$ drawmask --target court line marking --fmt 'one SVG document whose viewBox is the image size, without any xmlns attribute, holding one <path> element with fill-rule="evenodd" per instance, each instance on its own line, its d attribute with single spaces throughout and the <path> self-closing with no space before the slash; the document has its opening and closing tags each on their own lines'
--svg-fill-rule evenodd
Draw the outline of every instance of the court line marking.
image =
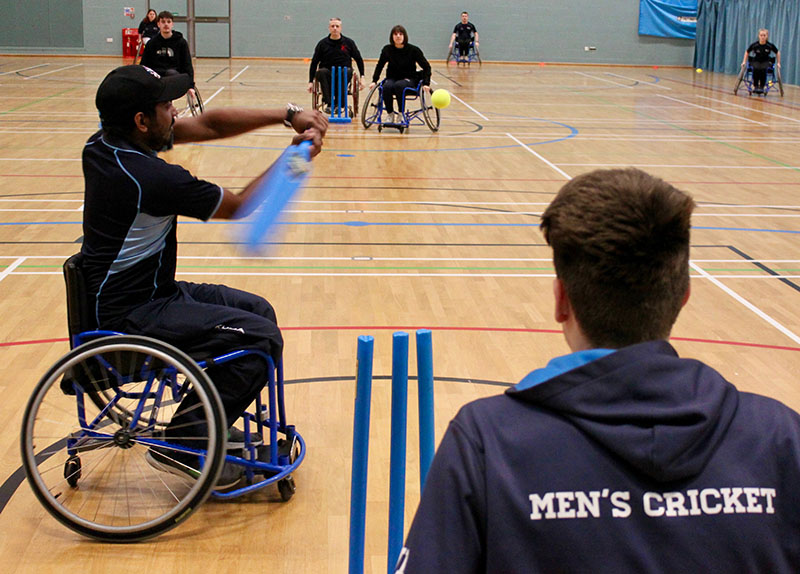
<svg viewBox="0 0 800 574">
<path fill-rule="evenodd" d="M 459 215 L 480 217 L 513 216 L 540 216 L 543 211 L 518 211 L 514 210 L 492 211 L 479 210 L 457 211 L 425 210 L 379 210 L 361 209 L 329 210 L 319 209 L 285 209 L 282 213 L 293 214 L 344 214 L 387 215 Z M 752 213 L 693 213 L 694 218 L 709 217 L 754 218 L 775 218 L 796 219 L 800 218 L 800 214 Z M 82 205 L 77 208 L 64 209 L 48 208 L 0 208 L 0 212 L 29 213 L 73 213 L 82 211 Z M 419 204 L 424 202 L 415 202 Z"/>
<path fill-rule="evenodd" d="M 476 114 L 484 120 L 487 121 L 491 121 L 490 119 L 481 113 L 473 107 L 457 96 L 451 92 L 451 96 Z"/>
<path fill-rule="evenodd" d="M 207 104 L 222 91 L 226 88 L 225 87 L 224 85 L 223 87 L 221 87 L 211 96 L 205 100 L 204 104 Z"/>
<path fill-rule="evenodd" d="M 292 272 L 254 271 L 226 271 L 178 270 L 175 274 L 180 276 L 233 277 L 245 276 L 250 277 L 370 277 L 449 278 L 455 277 L 462 278 L 552 278 L 556 277 L 555 273 L 489 273 L 477 271 L 471 273 L 415 272 L 410 270 L 406 272 Z M 700 275 L 689 275 L 693 279 L 708 279 L 716 283 L 720 279 L 755 280 L 765 280 L 800 279 L 800 275 L 765 275 L 761 276 L 743 275 L 712 275 L 705 272 Z M 12 274 L 18 276 L 38 276 L 47 275 L 58 276 L 64 274 L 60 271 L 17 271 Z M 800 344 L 800 336 L 796 340 Z M 6 276 L 0 276 L 1 281 Z M 746 306 L 750 304 L 745 302 Z"/>
<path fill-rule="evenodd" d="M 19 72 L 42 67 L 45 67 L 51 64 L 47 63 L 44 63 L 46 64 L 40 64 L 35 66 L 31 66 L 26 68 L 0 73 L 0 75 L 4 75 L 17 73 Z M 24 99 L 28 99 L 26 96 Z"/>
<path fill-rule="evenodd" d="M 760 114 L 787 120 L 793 122 L 800 123 L 800 120 L 790 117 L 772 113 L 761 110 L 754 109 L 751 107 L 733 103 L 725 100 L 721 100 L 709 97 L 710 96 L 697 95 L 696 97 L 713 101 L 719 103 L 727 104 L 726 105 L 743 109 L 755 112 L 760 113 Z"/>
<path fill-rule="evenodd" d="M 538 158 L 554 170 L 563 176 L 568 180 L 572 179 L 569 175 L 558 167 L 525 144 L 510 133 L 506 133 L 507 136 L 513 140 L 519 145 L 525 149 Z"/>
<path fill-rule="evenodd" d="M 247 65 L 243 68 L 243 69 L 230 79 L 229 82 L 233 82 L 234 81 L 251 66 Z"/>
<path fill-rule="evenodd" d="M 666 90 L 672 90 L 672 88 L 655 83 L 648 82 L 625 76 L 613 73 L 607 72 L 606 71 L 606 75 L 608 75 L 628 80 L 635 81 L 639 83 L 639 85 L 658 88 Z"/>
<path fill-rule="evenodd" d="M 754 305 L 725 285 L 714 276 L 712 276 L 694 263 L 690 261 L 690 267 L 700 274 L 704 278 L 709 280 L 718 287 L 730 296 L 778 330 L 795 342 L 800 345 L 800 337 Z"/>
<path fill-rule="evenodd" d="M 703 106 L 661 94 L 656 94 L 657 97 L 663 98 L 684 104 L 685 105 L 709 111 L 730 117 L 736 118 L 743 121 L 756 124 L 765 127 L 769 127 L 769 124 L 750 119 L 745 117 L 727 113 L 705 106 Z"/>
<path fill-rule="evenodd" d="M 588 78 L 605 82 L 628 89 L 631 89 L 635 86 L 620 83 L 612 81 L 607 79 L 594 76 L 584 72 L 575 71 L 574 74 L 584 76 Z M 577 86 L 576 88 L 580 88 L 582 86 Z M 633 80 L 637 82 L 639 80 Z"/>
<path fill-rule="evenodd" d="M 178 256 L 178 261 L 188 260 L 213 261 L 353 261 L 442 261 L 446 262 L 469 261 L 537 262 L 552 262 L 552 257 L 534 258 L 463 257 L 386 257 L 353 255 L 355 256 L 266 256 L 246 255 L 204 256 Z M 690 259 L 695 263 L 799 263 L 800 259 L 696 259 Z M 63 260 L 71 255 L 0 255 L 0 259 L 49 260 Z"/>
<path fill-rule="evenodd" d="M 12 274 L 16 268 L 20 265 L 25 261 L 25 257 L 20 257 L 10 264 L 4 271 L 0 272 L 0 281 L 1 281 Z"/>
<path fill-rule="evenodd" d="M 81 63 L 69 66 L 46 72 L 32 76 L 27 76 L 22 79 L 24 80 L 28 80 L 40 77 L 54 73 L 70 69 L 77 67 L 83 66 Z"/>
</svg>

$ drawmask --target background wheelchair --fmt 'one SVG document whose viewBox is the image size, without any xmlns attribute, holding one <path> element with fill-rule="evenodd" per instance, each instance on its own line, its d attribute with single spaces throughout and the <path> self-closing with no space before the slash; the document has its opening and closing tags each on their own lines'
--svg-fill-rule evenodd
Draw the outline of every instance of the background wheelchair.
<svg viewBox="0 0 800 574">
<path fill-rule="evenodd" d="M 187 115 L 198 116 L 204 112 L 204 105 L 199 91 L 195 85 L 186 94 L 186 107 L 179 111 L 179 116 L 182 117 Z"/>
<path fill-rule="evenodd" d="M 296 490 L 291 474 L 305 457 L 305 443 L 292 425 L 287 424 L 284 406 L 282 363 L 275 366 L 270 357 L 257 351 L 241 350 L 198 362 L 174 347 L 154 339 L 105 331 L 83 331 L 88 311 L 79 253 L 64 262 L 71 351 L 55 363 L 37 384 L 24 413 L 21 437 L 22 464 L 34 493 L 52 516 L 75 532 L 103 541 L 127 542 L 151 538 L 185 521 L 210 494 L 220 498 L 237 497 L 275 482 L 282 499 L 288 501 Z M 227 423 L 218 393 L 203 369 L 209 365 L 233 361 L 252 352 L 261 355 L 269 365 L 267 406 L 257 399 L 254 413 L 244 413 L 244 443 L 236 450 L 227 449 Z M 167 456 L 196 456 L 200 464 L 193 470 L 194 480 L 182 472 L 171 474 L 155 468 L 147 461 L 152 448 Z M 244 476 L 232 491 L 213 490 L 225 461 L 242 466 Z M 190 434 L 192 440 L 177 441 L 176 432 Z M 172 417 L 180 417 L 181 425 L 176 425 Z M 191 423 L 194 432 L 185 432 Z"/>
<path fill-rule="evenodd" d="M 774 61 L 771 61 L 766 73 L 766 81 L 764 87 L 763 92 L 756 95 L 763 95 L 764 97 L 777 85 L 781 97 L 783 97 L 784 93 L 780 72 L 780 68 L 775 66 Z M 753 85 L 753 68 L 748 59 L 748 63 L 740 69 L 733 92 L 736 95 L 743 82 L 750 96 L 756 92 Z"/>
<path fill-rule="evenodd" d="M 446 64 L 456 63 L 457 65 L 462 63 L 468 66 L 473 62 L 477 62 L 480 67 L 482 63 L 479 55 L 479 51 L 473 40 L 470 45 L 467 55 L 463 56 L 459 53 L 458 43 L 454 41 L 453 46 L 446 59 Z"/>
<path fill-rule="evenodd" d="M 431 102 L 431 95 L 422 89 L 423 85 L 421 80 L 416 87 L 404 88 L 403 93 L 403 109 L 400 122 L 390 122 L 384 116 L 383 91 L 384 81 L 381 81 L 370 90 L 363 105 L 361 116 L 363 126 L 367 129 L 374 124 L 378 126 L 379 133 L 386 126 L 398 129 L 402 133 L 413 125 L 427 125 L 432 132 L 438 131 L 440 123 L 440 110 L 434 107 Z M 416 100 L 420 103 L 418 108 L 410 110 L 408 105 Z"/>
<path fill-rule="evenodd" d="M 357 70 L 353 69 L 352 77 L 348 80 L 347 89 L 347 95 L 351 102 L 348 112 L 348 117 L 353 118 L 357 118 L 359 113 L 359 96 L 360 76 Z M 320 85 L 315 75 L 313 83 L 311 96 L 312 98 L 312 109 L 321 111 L 327 115 L 331 115 L 335 110 L 324 112 L 322 101 L 322 93 Z M 333 78 L 331 78 L 332 82 L 332 90 L 333 88 Z"/>
</svg>

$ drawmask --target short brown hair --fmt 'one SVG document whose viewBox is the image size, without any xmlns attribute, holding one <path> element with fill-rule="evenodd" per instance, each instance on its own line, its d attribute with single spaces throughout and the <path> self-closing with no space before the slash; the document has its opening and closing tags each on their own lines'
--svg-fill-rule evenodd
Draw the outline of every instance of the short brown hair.
<svg viewBox="0 0 800 574">
<path fill-rule="evenodd" d="M 393 37 L 394 33 L 398 31 L 402 33 L 404 38 L 403 42 L 403 46 L 408 45 L 408 34 L 405 28 L 401 25 L 395 25 L 391 30 L 389 37 L 389 43 L 393 45 Z"/>
<path fill-rule="evenodd" d="M 662 180 L 636 169 L 596 170 L 580 176 L 565 184 L 542 215 L 541 229 L 548 244 L 552 246 L 556 274 L 563 284 L 576 318 L 585 335 L 595 347 L 617 348 L 650 340 L 668 338 L 689 287 L 689 256 L 690 220 L 695 204 L 690 196 Z"/>
<path fill-rule="evenodd" d="M 158 14 L 157 20 L 170 20 L 174 21 L 174 18 L 172 13 L 168 11 L 163 11 Z"/>
</svg>

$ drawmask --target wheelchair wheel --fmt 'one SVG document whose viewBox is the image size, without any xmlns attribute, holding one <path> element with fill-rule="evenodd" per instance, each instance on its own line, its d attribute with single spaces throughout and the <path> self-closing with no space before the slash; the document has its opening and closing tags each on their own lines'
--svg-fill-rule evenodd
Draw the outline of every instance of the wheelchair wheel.
<svg viewBox="0 0 800 574">
<path fill-rule="evenodd" d="M 432 105 L 431 98 L 431 94 L 423 89 L 420 89 L 420 100 L 422 107 L 423 116 L 428 127 L 434 132 L 438 131 L 440 123 L 440 110 Z"/>
<path fill-rule="evenodd" d="M 746 71 L 746 67 L 742 66 L 739 74 L 736 81 L 735 86 L 733 91 L 734 95 L 737 95 L 739 89 L 744 78 Z"/>
<path fill-rule="evenodd" d="M 381 109 L 382 105 L 380 101 L 380 84 L 376 84 L 369 92 L 364 102 L 361 112 L 361 119 L 363 126 L 367 129 L 372 125 L 377 122 Z"/>
<path fill-rule="evenodd" d="M 779 89 L 779 93 L 782 98 L 784 96 L 784 92 L 781 75 L 780 70 L 780 68 L 776 66 L 774 70 L 775 70 L 775 79 Z"/>
<path fill-rule="evenodd" d="M 474 58 L 477 62 L 480 68 L 481 66 L 482 68 L 482 62 L 480 57 L 478 48 L 476 46 L 474 49 Z"/>
<path fill-rule="evenodd" d="M 312 100 L 311 109 L 313 110 L 317 110 L 321 111 L 322 106 L 321 101 L 321 89 L 318 80 L 314 77 L 311 95 L 311 102 Z"/>
<path fill-rule="evenodd" d="M 204 110 L 203 102 L 198 89 L 195 87 L 189 90 L 186 95 L 187 99 L 188 109 L 192 116 L 198 116 L 202 114 Z"/>
<path fill-rule="evenodd" d="M 141 58 L 144 50 L 144 46 L 145 46 L 144 42 L 140 39 L 138 43 L 137 49 L 136 53 L 134 57 L 133 64 L 138 64 L 141 62 Z"/>
<path fill-rule="evenodd" d="M 360 77 L 357 72 L 354 72 L 351 83 L 351 99 L 352 103 L 351 118 L 357 118 L 359 114 L 360 84 Z"/>
<path fill-rule="evenodd" d="M 452 63 L 456 63 L 456 65 L 458 61 L 458 57 L 456 51 L 457 49 L 454 45 L 453 49 L 450 50 L 446 59 L 446 65 L 449 65 L 448 66 Z"/>
<path fill-rule="evenodd" d="M 38 383 L 24 412 L 21 440 L 23 466 L 32 489 L 47 511 L 65 526 L 82 535 L 109 542 L 129 542 L 149 538 L 169 530 L 189 517 L 212 491 L 225 460 L 226 422 L 220 399 L 208 377 L 192 359 L 174 347 L 146 337 L 114 336 L 97 339 L 74 349 L 54 364 Z M 182 418 L 172 429 L 196 440 L 195 450 L 166 437 L 163 431 L 174 415 Z M 164 464 L 154 467 L 151 447 L 157 448 L 161 462 L 168 461 L 170 472 Z M 101 409 L 95 402 L 95 397 L 112 397 Z M 196 461 L 191 468 L 176 459 Z M 88 392 L 94 392 L 97 396 L 86 401 Z"/>
</svg>

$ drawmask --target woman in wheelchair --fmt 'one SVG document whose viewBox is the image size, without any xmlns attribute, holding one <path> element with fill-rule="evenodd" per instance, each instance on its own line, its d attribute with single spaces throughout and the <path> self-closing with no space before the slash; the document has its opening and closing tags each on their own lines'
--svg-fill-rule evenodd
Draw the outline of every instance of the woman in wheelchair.
<svg viewBox="0 0 800 574">
<path fill-rule="evenodd" d="M 743 70 L 749 62 L 752 68 L 752 76 L 754 92 L 757 94 L 763 93 L 767 78 L 767 73 L 770 67 L 774 64 L 780 69 L 780 53 L 777 47 L 768 41 L 769 33 L 767 29 L 760 29 L 758 35 L 758 41 L 751 44 L 744 53 L 742 64 Z M 775 53 L 773 58 L 771 53 Z"/>
<path fill-rule="evenodd" d="M 384 46 L 375 69 L 370 89 L 374 88 L 379 80 L 383 68 L 387 65 L 386 78 L 383 84 L 383 100 L 384 110 L 388 115 L 388 119 L 385 123 L 401 123 L 401 115 L 404 111 L 404 90 L 416 86 L 421 80 L 424 91 L 430 92 L 431 67 L 420 48 L 408 43 L 408 33 L 402 25 L 395 25 L 389 35 L 390 43 Z M 394 98 L 398 102 L 397 114 L 394 108 Z M 421 72 L 417 72 L 417 64 L 421 68 Z"/>
</svg>

